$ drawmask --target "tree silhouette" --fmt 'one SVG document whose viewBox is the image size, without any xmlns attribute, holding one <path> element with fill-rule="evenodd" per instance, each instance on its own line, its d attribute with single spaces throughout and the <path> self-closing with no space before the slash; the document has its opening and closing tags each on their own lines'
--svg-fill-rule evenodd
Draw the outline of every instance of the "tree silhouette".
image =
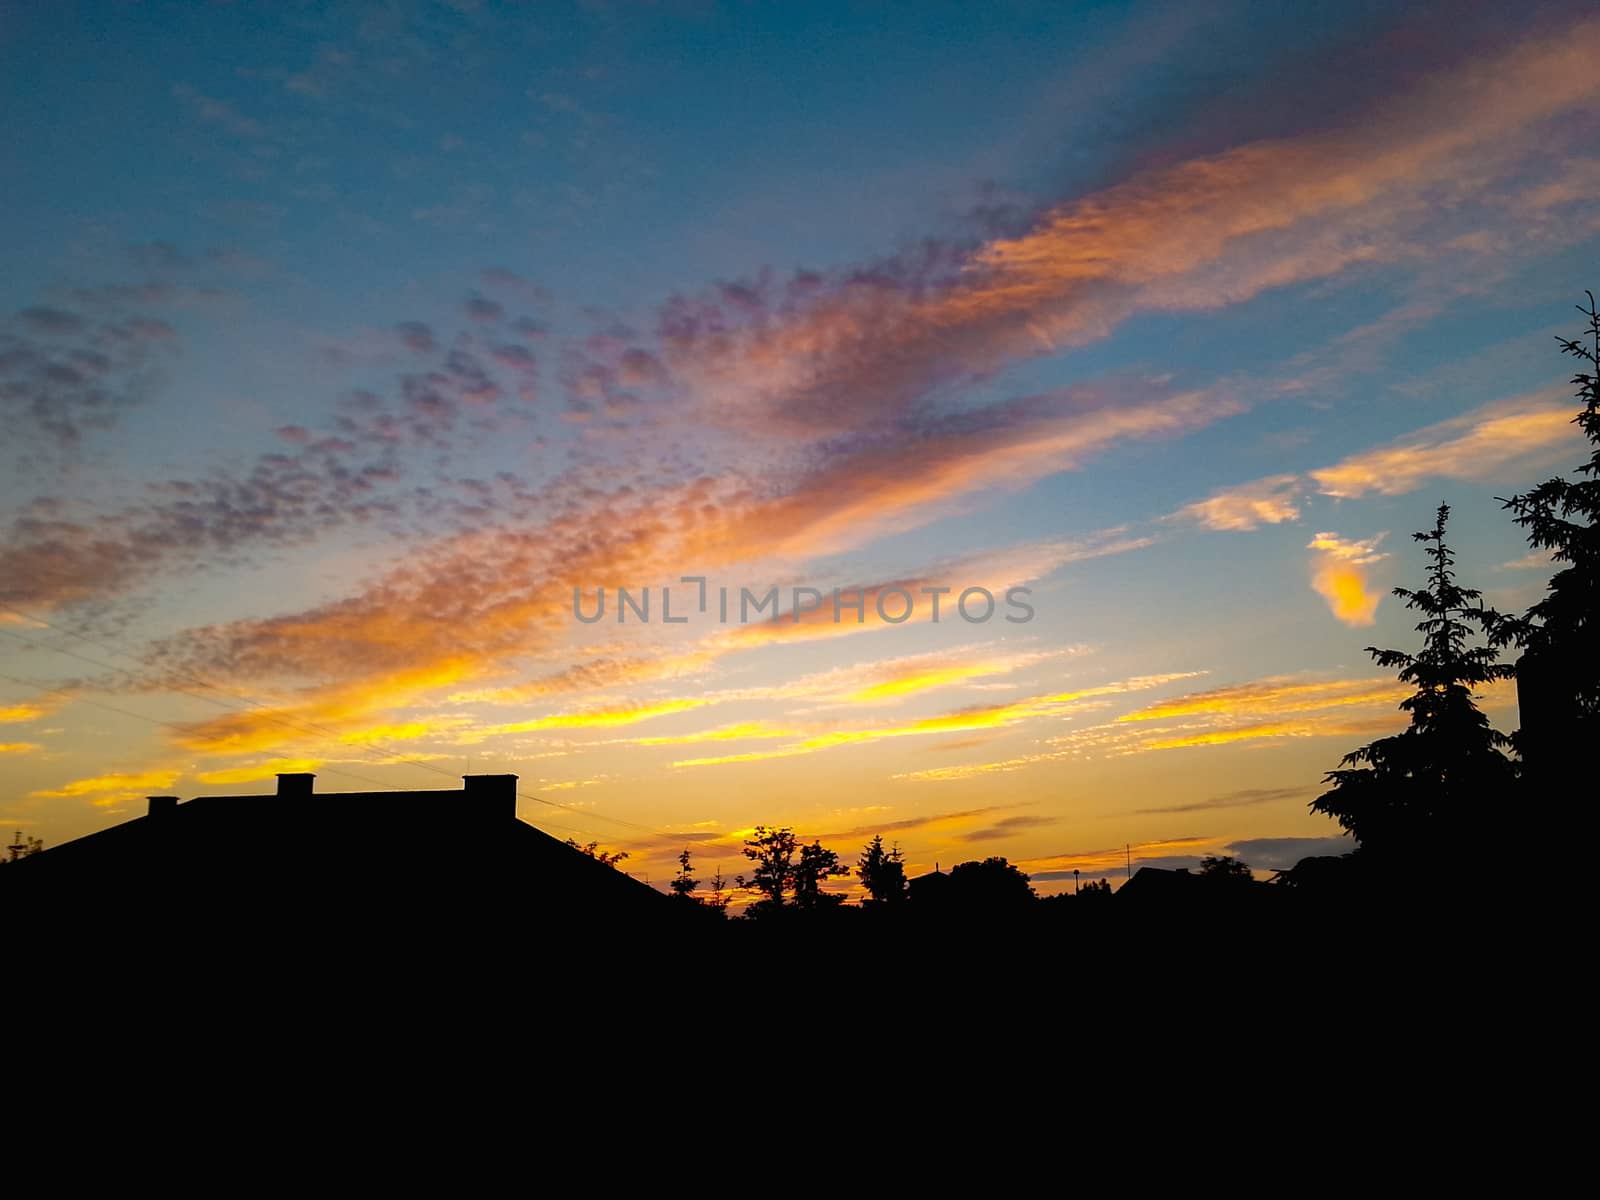
<svg viewBox="0 0 1600 1200">
<path fill-rule="evenodd" d="M 748 879 L 743 875 L 736 877 L 739 887 L 749 887 L 762 893 L 765 899 L 757 904 L 765 904 L 769 910 L 781 909 L 785 902 L 785 893 L 793 887 L 795 875 L 794 857 L 798 844 L 791 827 L 770 828 L 758 825 L 745 841 L 742 853 L 756 865 Z"/>
<path fill-rule="evenodd" d="M 1209 856 L 1202 858 L 1199 868 L 1199 874 L 1204 877 L 1220 879 L 1241 880 L 1254 880 L 1254 875 L 1248 864 L 1232 856 Z"/>
<path fill-rule="evenodd" d="M 678 855 L 679 870 L 668 885 L 674 896 L 683 900 L 692 900 L 694 891 L 699 887 L 699 881 L 693 877 L 691 866 L 691 851 L 687 847 Z"/>
<path fill-rule="evenodd" d="M 6 852 L 5 857 L 0 857 L 0 863 L 14 862 L 42 851 L 44 846 L 43 839 L 30 835 L 25 838 L 19 826 L 15 833 L 12 842 L 4 848 Z"/>
<path fill-rule="evenodd" d="M 1577 306 L 1587 319 L 1587 330 L 1577 339 L 1557 338 L 1563 352 L 1588 365 L 1571 378 L 1583 407 L 1574 418 L 1593 446 L 1588 462 L 1575 468 L 1582 478 L 1574 482 L 1557 477 L 1501 502 L 1527 532 L 1529 546 L 1549 552 L 1560 567 L 1550 579 L 1546 593 L 1522 618 L 1503 621 L 1495 633 L 1498 644 L 1521 646 L 1526 653 L 1518 667 L 1523 729 L 1518 743 L 1532 765 L 1549 753 L 1570 754 L 1600 730 L 1600 314 L 1592 292 L 1587 292 L 1588 306 Z M 1549 745 L 1537 745 L 1547 722 L 1551 725 Z"/>
<path fill-rule="evenodd" d="M 1392 863 L 1401 856 L 1416 854 L 1432 843 L 1437 850 L 1483 828 L 1496 801 L 1505 799 L 1516 768 L 1501 750 L 1511 739 L 1492 728 L 1474 702 L 1474 689 L 1511 673 L 1512 667 L 1497 664 L 1495 647 L 1469 645 L 1473 638 L 1504 619 L 1483 607 L 1480 592 L 1456 584 L 1453 557 L 1444 539 L 1449 507 L 1441 504 L 1434 529 L 1413 536 L 1426 544 L 1430 567 L 1427 586 L 1419 590 L 1393 589 L 1424 617 L 1415 627 L 1425 636 L 1419 653 L 1366 648 L 1380 666 L 1398 668 L 1398 678 L 1416 688 L 1398 707 L 1410 714 L 1410 725 L 1402 733 L 1377 740 L 1346 755 L 1324 781 L 1334 785 L 1310 804 L 1313 810 L 1332 817 L 1358 840 L 1363 851 Z"/>
<path fill-rule="evenodd" d="M 881 835 L 875 835 L 871 842 L 864 848 L 858 860 L 856 872 L 872 903 L 894 903 L 905 899 L 908 887 L 902 853 L 897 845 L 885 851 Z"/>
<path fill-rule="evenodd" d="M 592 842 L 585 844 L 581 844 L 572 838 L 567 838 L 566 844 L 576 850 L 606 865 L 616 868 L 621 861 L 630 857 L 629 851 L 620 851 L 608 853 L 599 848 L 599 842 Z"/>
<path fill-rule="evenodd" d="M 949 900 L 957 907 L 978 910 L 989 910 L 1009 908 L 1035 900 L 1035 895 L 1027 875 L 1003 857 L 993 856 L 980 861 L 971 861 L 959 864 L 951 869 L 946 891 Z"/>
<path fill-rule="evenodd" d="M 851 872 L 840 860 L 836 852 L 821 846 L 819 840 L 801 848 L 799 861 L 794 870 L 795 905 L 800 908 L 809 909 L 839 904 L 845 899 L 842 895 L 828 893 L 822 890 L 823 883 L 830 877 L 846 876 Z"/>
<path fill-rule="evenodd" d="M 725 916 L 730 899 L 725 893 L 726 883 L 719 865 L 713 876 L 711 883 L 712 890 L 710 895 L 705 902 L 708 907 L 715 911 L 718 915 Z"/>
</svg>

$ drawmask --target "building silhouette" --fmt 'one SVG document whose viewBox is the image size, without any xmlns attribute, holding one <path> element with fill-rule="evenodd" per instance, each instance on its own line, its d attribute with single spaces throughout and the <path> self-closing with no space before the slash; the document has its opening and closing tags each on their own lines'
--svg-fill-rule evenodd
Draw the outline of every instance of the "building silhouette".
<svg viewBox="0 0 1600 1200">
<path fill-rule="evenodd" d="M 514 931 L 525 926 L 546 937 L 566 929 L 672 920 L 674 908 L 661 893 L 517 818 L 516 775 L 466 775 L 462 789 L 316 793 L 313 774 L 280 774 L 275 794 L 196 797 L 183 803 L 176 796 L 150 796 L 147 814 L 22 858 L 0 870 L 0 904 L 15 928 L 68 922 L 95 934 L 200 931 L 265 934 L 327 947 L 341 938 L 356 940 L 449 936 L 451 929 Z"/>
</svg>

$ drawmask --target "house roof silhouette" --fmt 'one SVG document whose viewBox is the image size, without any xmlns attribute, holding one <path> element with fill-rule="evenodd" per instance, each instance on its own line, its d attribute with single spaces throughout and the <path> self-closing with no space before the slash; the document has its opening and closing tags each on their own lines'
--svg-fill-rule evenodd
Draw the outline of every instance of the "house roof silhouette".
<svg viewBox="0 0 1600 1200">
<path fill-rule="evenodd" d="M 466 775 L 463 789 L 314 793 L 310 774 L 280 774 L 275 794 L 196 797 L 183 803 L 171 796 L 150 797 L 148 814 L 7 864 L 0 872 L 0 892 L 10 910 L 56 921 L 67 915 L 110 923 L 158 907 L 177 921 L 253 921 L 317 932 L 347 926 L 392 927 L 402 920 L 490 919 L 510 925 L 536 918 L 545 931 L 567 925 L 648 921 L 671 911 L 667 896 L 516 818 L 516 775 Z"/>
</svg>

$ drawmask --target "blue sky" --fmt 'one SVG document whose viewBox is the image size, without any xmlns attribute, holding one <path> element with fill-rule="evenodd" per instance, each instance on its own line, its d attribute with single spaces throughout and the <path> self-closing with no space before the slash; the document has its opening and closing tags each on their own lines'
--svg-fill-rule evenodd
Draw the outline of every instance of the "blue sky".
<svg viewBox="0 0 1600 1200">
<path fill-rule="evenodd" d="M 1399 718 L 1362 646 L 1410 644 L 1412 618 L 1386 591 L 1421 574 L 1409 537 L 1447 500 L 1463 569 L 1498 605 L 1525 607 L 1546 579 L 1493 499 L 1581 461 L 1555 332 L 1569 332 L 1599 230 L 1591 59 L 1600 31 L 1583 6 L 1197 5 L 493 5 L 16 5 L 0 19 L 0 166 L 6 197 L 0 374 L 9 463 L 1 484 L 1 820 L 58 841 L 121 818 L 148 792 L 257 791 L 277 768 L 416 787 L 491 765 L 523 775 L 525 817 L 665 863 L 688 840 L 733 864 L 741 831 L 760 821 L 844 839 L 898 830 L 915 866 L 994 851 L 1048 874 L 1134 841 L 1151 863 L 1288 837 L 1317 848 L 1335 831 L 1304 809 L 1325 769 Z M 571 588 L 661 587 L 690 572 L 748 584 L 1031 586 L 1038 617 L 1026 625 L 877 624 L 857 632 L 576 625 Z M 1516 725 L 1513 694 L 1483 698 L 1503 729 Z"/>
</svg>

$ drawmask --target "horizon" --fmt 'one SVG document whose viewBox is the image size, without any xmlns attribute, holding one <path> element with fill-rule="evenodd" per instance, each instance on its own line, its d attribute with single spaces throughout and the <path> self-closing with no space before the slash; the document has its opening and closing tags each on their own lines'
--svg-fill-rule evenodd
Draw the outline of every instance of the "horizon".
<svg viewBox="0 0 1600 1200">
<path fill-rule="evenodd" d="M 1308 805 L 1345 752 L 1405 725 L 1401 685 L 1363 647 L 1416 648 L 1415 616 L 1389 589 L 1424 582 L 1423 531 L 1446 502 L 1460 580 L 1507 613 L 1538 600 L 1551 573 L 1497 500 L 1578 465 L 1587 453 L 1557 335 L 1572 336 L 1600 241 L 1595 107 L 1600 21 L 1578 4 L 1414 6 L 1264 14 L 1239 4 L 611 8 L 397 2 L 368 8 L 57 5 L 9 11 L 0 27 L 10 217 L 0 299 L 0 392 L 8 433 L 0 553 L 0 835 L 60 843 L 144 813 L 146 795 L 261 794 L 279 773 L 316 773 L 319 792 L 456 787 L 464 774 L 517 773 L 520 817 L 557 837 L 628 852 L 626 871 L 663 888 L 687 846 L 701 878 L 743 871 L 742 839 L 757 826 L 788 826 L 854 860 L 875 833 L 903 848 L 908 874 L 1003 855 L 1048 895 L 1088 880 L 1230 854 L 1266 874 L 1355 844 Z M 1496 729 L 1518 728 L 1514 685 L 1479 693 Z"/>
</svg>

